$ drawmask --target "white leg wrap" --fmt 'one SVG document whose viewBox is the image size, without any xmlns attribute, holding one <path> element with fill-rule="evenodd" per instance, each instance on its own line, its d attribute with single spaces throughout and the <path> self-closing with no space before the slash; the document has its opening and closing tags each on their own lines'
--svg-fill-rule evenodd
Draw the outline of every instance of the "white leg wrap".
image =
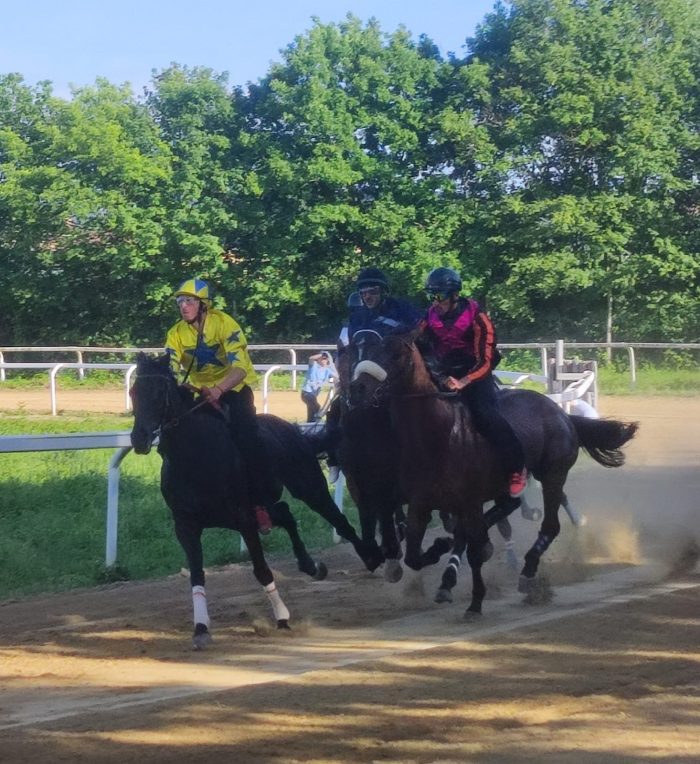
<svg viewBox="0 0 700 764">
<path fill-rule="evenodd" d="M 194 620 L 195 625 L 201 623 L 209 627 L 210 621 L 208 613 L 205 589 L 204 586 L 192 586 L 192 593 Z"/>
<path fill-rule="evenodd" d="M 290 614 L 287 608 L 284 604 L 277 590 L 274 581 L 266 586 L 264 588 L 272 607 L 274 616 L 277 621 L 284 620 L 289 620 Z"/>
</svg>

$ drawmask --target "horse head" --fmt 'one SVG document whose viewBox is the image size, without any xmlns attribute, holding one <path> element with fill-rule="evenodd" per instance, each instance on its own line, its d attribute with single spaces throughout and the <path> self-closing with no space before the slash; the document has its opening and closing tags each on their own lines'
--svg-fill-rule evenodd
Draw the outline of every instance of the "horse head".
<svg viewBox="0 0 700 764">
<path fill-rule="evenodd" d="M 176 417 L 178 400 L 177 383 L 170 367 L 170 357 L 166 354 L 157 358 L 153 358 L 139 352 L 136 363 L 136 377 L 131 390 L 131 394 L 134 416 L 134 422 L 131 433 L 131 444 L 137 454 L 149 454 L 154 441 L 164 426 Z"/>
<path fill-rule="evenodd" d="M 415 332 L 399 334 L 391 334 L 385 337 L 378 343 L 373 343 L 364 349 L 363 358 L 354 367 L 350 389 L 350 400 L 354 406 L 378 406 L 392 396 L 412 395 L 428 389 L 435 390 L 434 386 L 430 379 L 415 342 Z"/>
</svg>

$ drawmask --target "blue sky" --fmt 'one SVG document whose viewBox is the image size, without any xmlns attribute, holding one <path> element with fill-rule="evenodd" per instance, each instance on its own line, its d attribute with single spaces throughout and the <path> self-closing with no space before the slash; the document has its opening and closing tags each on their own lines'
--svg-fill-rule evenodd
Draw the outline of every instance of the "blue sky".
<svg viewBox="0 0 700 764">
<path fill-rule="evenodd" d="M 230 84 L 244 84 L 264 76 L 272 61 L 281 59 L 278 52 L 311 26 L 313 15 L 325 23 L 341 21 L 349 11 L 363 20 L 376 17 L 383 31 L 392 32 L 402 23 L 417 37 L 423 32 L 432 38 L 445 56 L 448 51 L 462 54 L 464 41 L 494 6 L 494 0 L 285 0 L 99 0 L 11 0 L 3 4 L 1 19 L 0 74 L 19 72 L 30 85 L 44 79 L 54 82 L 54 94 L 69 98 L 71 86 L 91 85 L 99 75 L 118 85 L 128 81 L 137 93 L 149 82 L 152 69 L 163 69 L 173 62 L 190 66 L 201 65 L 229 73 Z"/>
</svg>

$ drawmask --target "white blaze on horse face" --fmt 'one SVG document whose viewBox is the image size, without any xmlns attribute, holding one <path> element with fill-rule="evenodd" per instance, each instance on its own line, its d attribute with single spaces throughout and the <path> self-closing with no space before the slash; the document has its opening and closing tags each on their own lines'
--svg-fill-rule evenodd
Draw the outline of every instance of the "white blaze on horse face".
<svg viewBox="0 0 700 764">
<path fill-rule="evenodd" d="M 357 364 L 353 373 L 353 381 L 357 380 L 361 374 L 365 373 L 374 378 L 378 381 L 381 382 L 385 381 L 387 377 L 387 372 L 379 365 L 373 361 L 365 360 Z"/>
</svg>

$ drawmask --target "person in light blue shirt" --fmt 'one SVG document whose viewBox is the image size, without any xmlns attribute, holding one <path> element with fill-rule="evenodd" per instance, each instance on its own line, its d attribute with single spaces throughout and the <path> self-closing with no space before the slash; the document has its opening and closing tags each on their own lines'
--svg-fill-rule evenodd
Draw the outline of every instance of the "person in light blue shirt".
<svg viewBox="0 0 700 764">
<path fill-rule="evenodd" d="M 330 353 L 325 350 L 309 357 L 309 365 L 301 392 L 301 397 L 307 408 L 307 422 L 315 422 L 319 411 L 321 407 L 318 401 L 319 394 L 324 386 L 331 386 L 337 375 Z"/>
</svg>

